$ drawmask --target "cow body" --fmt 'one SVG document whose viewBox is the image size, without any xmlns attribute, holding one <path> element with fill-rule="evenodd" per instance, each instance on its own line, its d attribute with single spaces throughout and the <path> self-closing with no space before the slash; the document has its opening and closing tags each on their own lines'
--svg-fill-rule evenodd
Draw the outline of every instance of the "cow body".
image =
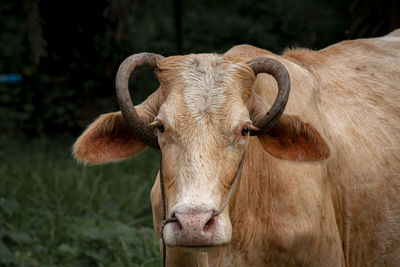
<svg viewBox="0 0 400 267">
<path fill-rule="evenodd" d="M 290 51 L 282 57 L 278 57 L 288 68 L 292 82 L 291 95 L 285 113 L 298 115 L 307 122 L 311 122 L 325 138 L 331 150 L 329 159 L 319 162 L 294 162 L 277 159 L 261 148 L 257 137 L 251 137 L 240 182 L 230 208 L 233 238 L 230 244 L 208 252 L 183 251 L 178 248 L 167 248 L 168 266 L 251 266 L 396 266 L 400 261 L 400 59 L 400 32 L 382 38 L 346 41 L 316 52 L 306 50 Z M 245 45 L 232 48 L 225 56 L 249 58 L 276 56 L 264 50 Z M 272 104 L 275 92 L 270 89 L 276 87 L 273 80 L 266 75 L 257 79 L 254 88 L 266 103 Z M 161 218 L 159 176 L 151 193 L 155 230 L 159 229 Z"/>
<path fill-rule="evenodd" d="M 219 207 L 225 198 L 242 155 L 246 151 L 241 177 L 227 208 L 214 221 L 212 238 L 203 240 L 191 229 L 181 231 L 176 223 L 167 224 L 163 232 L 167 245 L 167 266 L 397 266 L 400 260 L 400 30 L 380 38 L 345 41 L 319 51 L 291 50 L 280 56 L 249 45 L 236 46 L 223 55 L 205 54 L 168 58 L 158 64 L 160 88 L 136 109 L 146 124 L 155 121 L 164 125 L 158 137 L 163 157 L 163 168 L 168 217 L 180 216 L 193 227 L 193 220 L 186 217 L 198 218 Z M 129 128 L 119 112 L 99 117 L 75 143 L 75 154 L 78 160 L 88 163 L 98 163 L 125 158 L 142 150 L 145 146 L 128 132 Z M 248 118 L 257 118 L 257 114 L 268 111 L 276 96 L 277 84 L 271 75 L 260 74 L 255 78 L 244 65 L 248 60 L 265 57 L 275 59 L 283 64 L 290 75 L 291 93 L 284 114 L 275 126 L 266 134 L 248 137 L 235 133 L 251 122 Z M 151 193 L 155 232 L 159 233 L 162 218 L 160 184 L 158 175 Z M 183 240 L 178 234 L 186 235 Z"/>
</svg>

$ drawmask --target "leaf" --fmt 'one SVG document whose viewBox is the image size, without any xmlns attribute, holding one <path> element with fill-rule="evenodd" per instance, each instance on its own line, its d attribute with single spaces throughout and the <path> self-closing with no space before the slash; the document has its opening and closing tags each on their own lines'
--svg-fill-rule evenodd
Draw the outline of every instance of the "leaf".
<svg viewBox="0 0 400 267">
<path fill-rule="evenodd" d="M 18 210 L 20 206 L 17 200 L 13 198 L 9 199 L 5 199 L 0 203 L 0 207 L 10 216 L 11 216 Z"/>
<path fill-rule="evenodd" d="M 23 243 L 24 244 L 31 244 L 33 241 L 28 234 L 21 232 L 17 233 L 9 232 L 5 234 L 5 235 L 13 241 L 19 244 Z"/>
<path fill-rule="evenodd" d="M 58 251 L 64 254 L 69 254 L 73 256 L 75 256 L 79 255 L 80 251 L 79 247 L 71 247 L 70 245 L 66 244 L 62 244 L 57 248 L 58 250 Z"/>
<path fill-rule="evenodd" d="M 0 242 L 0 263 L 5 264 L 17 264 L 18 262 L 18 260 L 16 256 L 10 252 L 10 251 L 6 245 L 1 241 Z"/>
<path fill-rule="evenodd" d="M 108 221 L 102 222 L 98 225 L 95 225 L 94 221 L 86 220 L 81 220 L 76 223 L 70 226 L 70 231 L 75 238 L 84 237 L 94 240 L 106 241 L 112 239 L 116 240 L 120 238 L 127 240 L 131 240 L 135 236 L 137 231 L 133 228 L 127 225 L 120 222 Z"/>
<path fill-rule="evenodd" d="M 101 249 L 98 251 L 96 251 L 92 249 L 92 250 L 85 251 L 84 254 L 89 257 L 95 260 L 100 262 L 104 262 L 106 259 L 107 255 L 107 251 L 105 249 Z"/>
<path fill-rule="evenodd" d="M 103 223 L 96 227 L 90 229 L 86 232 L 83 234 L 86 236 L 93 239 L 97 239 L 107 241 L 105 240 L 122 238 L 124 239 L 128 238 L 128 240 L 130 236 L 134 236 L 136 232 L 134 228 L 128 226 L 120 222 L 109 222 L 109 221 Z"/>
</svg>

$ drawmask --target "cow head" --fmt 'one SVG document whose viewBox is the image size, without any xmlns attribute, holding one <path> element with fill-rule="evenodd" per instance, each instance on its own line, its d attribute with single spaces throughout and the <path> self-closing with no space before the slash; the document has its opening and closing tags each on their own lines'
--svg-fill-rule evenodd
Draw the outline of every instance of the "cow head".
<svg viewBox="0 0 400 267">
<path fill-rule="evenodd" d="M 312 157 L 323 157 L 325 152 L 320 149 L 318 134 L 305 124 L 293 117 L 285 117 L 275 124 L 281 116 L 287 101 L 290 85 L 288 73 L 281 63 L 271 59 L 256 59 L 246 63 L 225 58 L 221 55 L 207 54 L 180 56 L 165 58 L 154 54 L 142 53 L 130 57 L 122 63 L 116 78 L 118 99 L 123 115 L 119 112 L 103 115 L 88 128 L 77 141 L 74 147 L 74 153 L 77 159 L 86 163 L 100 163 L 114 161 L 126 158 L 141 151 L 147 145 L 162 150 L 162 169 L 167 207 L 167 218 L 177 218 L 176 222 L 167 224 L 163 231 L 165 243 L 170 246 L 202 247 L 222 245 L 231 241 L 232 229 L 228 208 L 215 217 L 211 215 L 220 208 L 227 195 L 246 149 L 251 134 L 258 136 L 264 148 L 274 156 L 289 159 L 307 159 L 305 155 Z M 144 65 L 154 67 L 161 86 L 144 102 L 135 108 L 131 101 L 128 90 L 128 82 L 130 74 L 135 67 Z M 251 90 L 256 74 L 267 71 L 275 78 L 280 89 L 276 101 L 270 108 Z M 302 137 L 299 142 L 294 142 L 297 131 Z M 304 148 L 315 151 L 313 153 L 302 153 Z"/>
</svg>

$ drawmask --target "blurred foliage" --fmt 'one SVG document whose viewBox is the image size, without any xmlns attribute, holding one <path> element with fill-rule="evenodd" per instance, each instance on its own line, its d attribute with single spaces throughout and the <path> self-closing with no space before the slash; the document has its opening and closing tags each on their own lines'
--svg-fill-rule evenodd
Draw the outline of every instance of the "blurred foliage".
<svg viewBox="0 0 400 267">
<path fill-rule="evenodd" d="M 29 142 L 14 143 L 0 136 L 0 158 L 3 163 L 0 168 L 0 266 L 160 266 L 159 244 L 152 226 L 151 208 L 149 198 L 150 190 L 157 172 L 159 155 L 157 151 L 145 150 L 140 157 L 135 157 L 122 163 L 88 168 L 76 165 L 69 152 L 73 139 L 68 137 L 54 139 L 36 139 Z M 135 166 L 134 173 L 131 166 Z"/>
<path fill-rule="evenodd" d="M 19 85 L 0 84 L 0 116 L 2 132 L 22 133 L 30 135 L 55 134 L 62 132 L 69 132 L 76 135 L 91 121 L 101 113 L 117 110 L 114 89 L 114 77 L 119 64 L 123 59 L 131 54 L 143 51 L 149 51 L 169 56 L 177 53 L 224 52 L 236 44 L 249 43 L 280 54 L 286 47 L 300 46 L 315 49 L 319 49 L 343 39 L 385 34 L 400 25 L 400 6 L 397 0 L 376 1 L 372 0 L 270 0 L 262 1 L 220 0 L 185 1 L 177 0 L 166 1 L 148 0 L 102 0 L 96 1 L 6 0 L 0 2 L 0 73 L 21 73 L 25 80 Z M 150 70 L 140 70 L 134 76 L 135 81 L 133 97 L 138 104 L 159 85 Z"/>
<path fill-rule="evenodd" d="M 147 150 L 139 157 L 117 164 L 87 168 L 77 166 L 70 155 L 71 137 L 59 137 L 60 133 L 68 133 L 77 136 L 85 126 L 100 114 L 118 109 L 115 99 L 114 78 L 117 68 L 124 58 L 134 53 L 148 51 L 168 56 L 181 53 L 224 52 L 236 44 L 247 43 L 279 53 L 288 47 L 303 47 L 319 49 L 344 39 L 383 35 L 400 26 L 400 6 L 398 0 L 270 0 L 260 1 L 220 0 L 183 1 L 133 0 L 64 1 L 38 0 L 2 0 L 0 4 L 0 74 L 21 73 L 25 79 L 19 84 L 0 84 L 0 184 L 0 266 L 160 266 L 158 241 L 153 230 L 149 194 L 158 165 L 158 152 Z M 140 103 L 159 85 L 150 70 L 139 70 L 131 76 L 134 103 Z M 28 136 L 30 142 L 14 142 L 23 139 Z M 39 135 L 47 138 L 31 138 Z"/>
</svg>

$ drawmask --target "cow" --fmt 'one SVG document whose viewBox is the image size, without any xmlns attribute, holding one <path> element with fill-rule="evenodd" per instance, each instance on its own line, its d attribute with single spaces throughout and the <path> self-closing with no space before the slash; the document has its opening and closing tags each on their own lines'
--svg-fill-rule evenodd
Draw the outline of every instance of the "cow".
<svg viewBox="0 0 400 267">
<path fill-rule="evenodd" d="M 248 45 L 237 45 L 224 54 L 194 54 L 166 57 L 149 53 L 136 54 L 126 59 L 120 66 L 116 80 L 118 100 L 122 111 L 102 115 L 87 128 L 74 144 L 73 152 L 77 160 L 85 164 L 98 164 L 122 160 L 138 153 L 148 146 L 161 149 L 161 168 L 151 192 L 154 226 L 161 247 L 166 246 L 166 266 L 398 266 L 400 262 L 400 29 L 383 37 L 344 41 L 321 50 L 291 49 L 280 55 Z M 139 105 L 133 107 L 128 90 L 128 81 L 132 71 L 141 65 L 153 68 L 160 83 L 159 88 Z"/>
</svg>

